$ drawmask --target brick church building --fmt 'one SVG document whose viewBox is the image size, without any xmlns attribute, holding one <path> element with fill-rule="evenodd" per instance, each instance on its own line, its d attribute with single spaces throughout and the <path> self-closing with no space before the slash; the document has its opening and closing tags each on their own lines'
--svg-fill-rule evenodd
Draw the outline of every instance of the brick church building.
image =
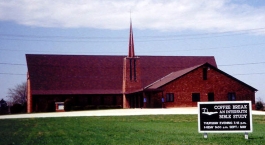
<svg viewBox="0 0 265 145">
<path fill-rule="evenodd" d="M 28 70 L 27 85 L 27 103 L 28 105 L 27 112 L 43 112 L 56 110 L 51 106 L 55 106 L 56 102 L 64 102 L 68 99 L 72 100 L 72 105 L 79 108 L 85 109 L 109 106 L 124 108 L 153 108 L 192 107 L 197 106 L 197 101 L 234 101 L 251 100 L 254 108 L 256 89 L 249 85 L 218 69 L 214 57 L 210 56 L 136 56 L 134 52 L 134 44 L 132 26 L 130 22 L 130 30 L 128 56 L 87 55 L 52 55 L 26 54 L 26 58 Z"/>
</svg>

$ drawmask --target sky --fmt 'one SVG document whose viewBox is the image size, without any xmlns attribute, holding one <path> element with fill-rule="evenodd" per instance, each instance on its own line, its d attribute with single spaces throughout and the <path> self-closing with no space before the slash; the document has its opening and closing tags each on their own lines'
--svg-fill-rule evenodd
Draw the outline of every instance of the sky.
<svg viewBox="0 0 265 145">
<path fill-rule="evenodd" d="M 257 89 L 256 96 L 256 100 L 261 100 L 265 101 L 265 62 L 264 58 L 265 54 L 265 0 L 216 0 L 212 1 L 206 0 L 113 0 L 36 0 L 0 0 L 0 98 L 6 99 L 9 88 L 14 88 L 16 85 L 26 81 L 27 68 L 26 63 L 25 54 L 52 54 L 95 55 L 127 55 L 128 51 L 129 29 L 130 17 L 132 21 L 135 45 L 135 53 L 138 57 L 142 55 L 161 56 L 214 56 L 219 69 Z"/>
</svg>

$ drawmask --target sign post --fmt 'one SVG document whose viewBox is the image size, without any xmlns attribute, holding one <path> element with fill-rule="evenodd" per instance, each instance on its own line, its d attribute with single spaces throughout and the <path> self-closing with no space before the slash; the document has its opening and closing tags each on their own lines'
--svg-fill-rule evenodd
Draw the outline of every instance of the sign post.
<svg viewBox="0 0 265 145">
<path fill-rule="evenodd" d="M 207 133 L 241 133 L 239 132 L 245 133 L 245 139 L 248 139 L 248 133 L 253 131 L 252 122 L 252 118 L 251 101 L 219 101 L 215 102 L 198 102 L 198 129 L 199 133 L 204 133 L 204 138 L 207 138 Z"/>
</svg>

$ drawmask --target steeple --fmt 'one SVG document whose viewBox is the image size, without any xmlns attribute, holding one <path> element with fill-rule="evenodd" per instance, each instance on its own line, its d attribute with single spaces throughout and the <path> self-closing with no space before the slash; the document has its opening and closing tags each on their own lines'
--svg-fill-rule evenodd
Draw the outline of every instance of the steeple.
<svg viewBox="0 0 265 145">
<path fill-rule="evenodd" d="M 128 57 L 132 58 L 135 57 L 134 48 L 134 41 L 133 37 L 132 22 L 130 18 L 130 29 L 129 44 L 129 50 Z"/>
<path fill-rule="evenodd" d="M 137 96 L 134 96 L 136 92 L 138 92 L 142 91 L 143 87 L 142 87 L 140 63 L 140 58 L 135 56 L 134 47 L 134 41 L 133 37 L 132 22 L 130 18 L 130 27 L 129 44 L 129 48 L 128 57 L 127 55 L 124 59 L 123 70 L 123 84 L 122 88 L 123 92 L 123 108 L 138 107 L 140 107 L 140 104 L 138 103 L 138 106 L 134 103 L 131 102 L 134 100 L 136 101 Z M 137 98 L 138 102 L 140 102 L 141 99 Z"/>
</svg>

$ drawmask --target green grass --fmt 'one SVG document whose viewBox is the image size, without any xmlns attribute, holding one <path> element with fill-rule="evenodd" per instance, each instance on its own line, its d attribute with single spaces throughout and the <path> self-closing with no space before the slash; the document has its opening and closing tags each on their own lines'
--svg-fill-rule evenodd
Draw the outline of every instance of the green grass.
<svg viewBox="0 0 265 145">
<path fill-rule="evenodd" d="M 254 130 L 253 133 L 249 134 L 249 140 L 245 140 L 243 132 L 234 134 L 229 133 L 223 134 L 208 134 L 208 139 L 204 139 L 202 134 L 198 134 L 197 121 L 197 115 L 160 115 L 158 116 L 132 116 L 110 117 L 76 117 L 54 118 L 42 118 L 20 119 L 8 119 L 0 120 L 0 144 L 55 144 L 74 144 L 78 145 L 85 144 L 109 144 L 153 144 L 196 144 L 206 145 L 204 144 L 218 145 L 216 144 L 233 145 L 238 144 L 242 145 L 247 144 L 256 144 L 260 145 L 265 144 L 265 116 L 253 116 L 253 126 Z"/>
</svg>

